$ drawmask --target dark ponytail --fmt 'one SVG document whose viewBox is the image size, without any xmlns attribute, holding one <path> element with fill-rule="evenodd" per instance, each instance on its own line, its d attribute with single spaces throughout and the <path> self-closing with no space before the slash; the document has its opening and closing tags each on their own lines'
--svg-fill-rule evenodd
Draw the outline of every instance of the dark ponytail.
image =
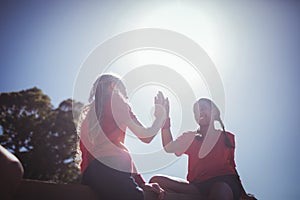
<svg viewBox="0 0 300 200">
<path fill-rule="evenodd" d="M 222 128 L 222 132 L 225 136 L 225 145 L 230 148 L 234 148 L 234 146 L 231 141 L 229 137 L 227 132 L 225 131 L 225 127 L 223 122 L 220 117 L 220 114 L 219 117 L 215 120 L 219 121 L 220 124 Z"/>
</svg>

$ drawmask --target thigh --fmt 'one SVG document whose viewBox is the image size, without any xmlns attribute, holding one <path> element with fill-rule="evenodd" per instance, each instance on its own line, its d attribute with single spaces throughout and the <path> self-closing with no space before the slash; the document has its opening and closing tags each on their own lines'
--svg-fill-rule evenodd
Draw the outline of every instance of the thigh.
<svg viewBox="0 0 300 200">
<path fill-rule="evenodd" d="M 199 194 L 199 192 L 195 186 L 187 181 L 186 180 L 175 177 L 168 176 L 162 175 L 157 175 L 153 177 L 150 180 L 151 183 L 158 183 L 165 191 L 170 192 L 182 193 L 193 194 Z"/>
<path fill-rule="evenodd" d="M 227 183 L 223 182 L 215 182 L 211 187 L 209 192 L 208 199 L 215 200 L 221 199 L 224 200 L 234 200 L 233 192 L 231 188 Z"/>
<path fill-rule="evenodd" d="M 241 190 L 238 177 L 235 175 L 224 175 L 226 176 L 221 176 L 215 177 L 200 183 L 194 183 L 194 184 L 200 192 L 202 194 L 207 197 L 212 193 L 218 194 L 216 193 L 220 192 L 221 193 L 225 193 L 229 195 L 229 197 L 231 193 L 233 195 L 233 199 L 237 200 L 240 198 L 241 194 Z"/>
</svg>

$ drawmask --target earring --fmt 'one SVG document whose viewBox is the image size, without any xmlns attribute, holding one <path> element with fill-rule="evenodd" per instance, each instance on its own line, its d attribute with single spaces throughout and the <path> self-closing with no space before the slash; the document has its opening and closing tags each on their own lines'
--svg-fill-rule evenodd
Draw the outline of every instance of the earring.
<svg viewBox="0 0 300 200">
<path fill-rule="evenodd" d="M 195 139 L 198 141 L 202 141 L 203 139 L 203 135 L 204 134 L 200 133 L 200 129 L 197 129 L 196 133 L 197 132 L 195 135 Z"/>
</svg>

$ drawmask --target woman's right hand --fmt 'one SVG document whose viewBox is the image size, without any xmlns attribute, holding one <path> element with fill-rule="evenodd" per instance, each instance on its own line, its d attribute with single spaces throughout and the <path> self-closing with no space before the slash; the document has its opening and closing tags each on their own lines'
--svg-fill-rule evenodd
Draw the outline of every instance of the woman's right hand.
<svg viewBox="0 0 300 200">
<path fill-rule="evenodd" d="M 158 196 L 158 200 L 163 200 L 165 195 L 165 193 L 164 189 L 161 188 L 158 183 L 147 183 L 143 186 L 143 190 L 147 191 L 151 191 L 157 194 Z"/>
<path fill-rule="evenodd" d="M 168 98 L 165 98 L 164 101 L 163 105 L 166 112 L 167 119 L 169 116 L 169 102 Z"/>
</svg>

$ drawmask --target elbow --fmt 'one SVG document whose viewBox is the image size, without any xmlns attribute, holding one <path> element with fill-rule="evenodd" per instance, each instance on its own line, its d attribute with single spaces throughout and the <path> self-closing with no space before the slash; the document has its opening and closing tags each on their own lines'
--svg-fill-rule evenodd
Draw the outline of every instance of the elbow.
<svg viewBox="0 0 300 200">
<path fill-rule="evenodd" d="M 145 140 L 144 143 L 149 144 L 151 141 L 152 140 Z"/>
<path fill-rule="evenodd" d="M 4 171 L 6 171 L 3 178 L 7 184 L 8 185 L 14 189 L 16 189 L 20 183 L 22 178 L 23 178 L 24 170 L 22 164 L 18 161 L 9 161 L 11 162 L 7 163 L 7 166 L 4 166 Z"/>
<path fill-rule="evenodd" d="M 24 169 L 22 165 L 18 160 L 17 162 L 13 162 L 11 168 L 12 166 L 13 175 L 14 173 L 15 177 L 16 182 L 20 182 L 23 177 L 24 171 Z"/>
<path fill-rule="evenodd" d="M 182 155 L 181 153 L 175 152 L 175 155 L 178 157 Z"/>
<path fill-rule="evenodd" d="M 152 138 L 144 138 L 142 139 L 141 140 L 141 141 L 147 144 L 149 144 L 152 140 Z"/>
<path fill-rule="evenodd" d="M 177 156 L 180 156 L 183 155 L 176 151 L 176 149 L 174 148 L 175 147 L 169 144 L 165 146 L 164 145 L 164 149 L 166 153 L 173 153 Z"/>
<path fill-rule="evenodd" d="M 165 147 L 164 145 L 164 149 L 166 153 L 174 153 L 170 147 L 170 145 L 166 145 Z"/>
</svg>

